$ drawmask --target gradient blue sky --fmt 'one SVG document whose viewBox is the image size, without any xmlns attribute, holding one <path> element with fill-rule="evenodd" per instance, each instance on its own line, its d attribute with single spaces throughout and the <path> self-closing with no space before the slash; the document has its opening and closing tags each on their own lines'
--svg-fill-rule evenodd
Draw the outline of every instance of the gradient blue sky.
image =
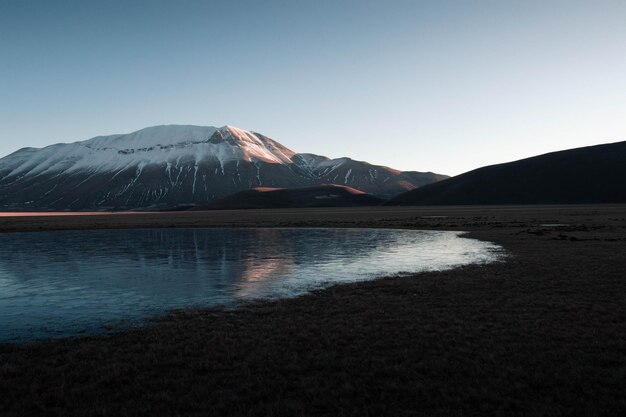
<svg viewBox="0 0 626 417">
<path fill-rule="evenodd" d="M 339 1 L 314 0 L 308 1 L 56 1 L 0 0 L 0 157 L 24 146 L 40 146 L 86 139 L 98 135 L 129 132 L 148 126 L 163 124 L 232 125 L 264 133 L 296 151 L 322 154 L 332 157 L 346 156 L 399 168 L 457 174 L 484 165 L 508 161 L 554 150 L 626 140 L 626 1 Z"/>
</svg>

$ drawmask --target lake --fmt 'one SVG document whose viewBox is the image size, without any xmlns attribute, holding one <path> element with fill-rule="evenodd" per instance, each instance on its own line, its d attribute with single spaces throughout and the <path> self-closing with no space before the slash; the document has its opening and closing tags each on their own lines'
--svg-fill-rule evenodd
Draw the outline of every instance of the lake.
<svg viewBox="0 0 626 417">
<path fill-rule="evenodd" d="M 359 281 L 397 274 L 448 269 L 470 264 L 495 262 L 503 256 L 502 248 L 492 243 L 462 237 L 462 232 L 376 229 L 232 228 L 207 229 L 157 229 L 69 231 L 0 234 L 0 342 L 16 342 L 105 332 L 105 328 L 120 328 L 173 308 L 200 306 L 234 306 L 242 300 L 295 296 L 334 284 Z"/>
</svg>

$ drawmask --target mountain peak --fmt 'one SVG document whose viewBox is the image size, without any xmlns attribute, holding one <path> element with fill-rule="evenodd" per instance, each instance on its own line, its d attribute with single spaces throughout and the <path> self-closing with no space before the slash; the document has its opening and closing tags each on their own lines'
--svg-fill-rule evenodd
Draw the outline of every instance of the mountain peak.
<svg viewBox="0 0 626 417">
<path fill-rule="evenodd" d="M 113 147 L 119 149 L 133 149 L 146 148 L 157 146 L 186 145 L 190 144 L 209 141 L 211 137 L 218 133 L 223 137 L 231 137 L 239 141 L 254 141 L 255 134 L 231 125 L 226 125 L 218 128 L 213 126 L 183 125 L 172 124 L 168 125 L 159 125 L 148 127 L 126 134 L 117 134 L 105 136 L 99 136 L 85 141 L 75 142 L 77 144 L 83 144 L 92 148 Z"/>
<path fill-rule="evenodd" d="M 104 136 L 97 137 L 83 142 L 76 142 L 75 145 L 82 145 L 94 150 L 102 150 L 113 149 L 126 155 L 140 155 L 148 156 L 147 152 L 160 153 L 162 158 L 180 157 L 185 158 L 190 155 L 197 160 L 214 157 L 223 162 L 231 160 L 243 160 L 247 161 L 260 160 L 272 163 L 291 163 L 291 157 L 296 153 L 264 136 L 229 125 L 217 128 L 213 126 L 179 125 L 159 125 L 146 128 L 127 134 Z"/>
<path fill-rule="evenodd" d="M 230 125 L 220 127 L 185 125 L 159 125 L 145 128 L 131 133 L 96 137 L 85 141 L 53 145 L 40 149 L 25 149 L 0 159 L 0 205 L 7 209 L 85 209 L 158 207 L 173 207 L 179 204 L 195 204 L 206 203 L 241 190 L 257 187 L 296 188 L 332 183 L 350 186 L 385 197 L 436 180 L 433 175 L 411 172 L 403 173 L 346 158 L 331 159 L 313 154 L 299 154 L 266 136 Z"/>
</svg>

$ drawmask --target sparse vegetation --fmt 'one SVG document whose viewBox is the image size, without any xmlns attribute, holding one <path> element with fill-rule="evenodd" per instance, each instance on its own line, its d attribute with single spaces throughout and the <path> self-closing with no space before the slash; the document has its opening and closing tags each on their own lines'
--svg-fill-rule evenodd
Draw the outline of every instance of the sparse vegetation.
<svg viewBox="0 0 626 417">
<path fill-rule="evenodd" d="M 341 416 L 526 415 L 625 415 L 626 402 L 626 206 L 572 206 L 568 208 L 535 207 L 358 209 L 257 212 L 214 212 L 205 220 L 202 213 L 152 214 L 150 218 L 164 227 L 215 222 L 240 225 L 349 226 L 407 227 L 472 230 L 472 236 L 499 242 L 512 254 L 506 263 L 339 286 L 300 298 L 244 306 L 238 311 L 184 310 L 162 318 L 143 329 L 105 337 L 88 337 L 25 345 L 3 345 L 0 351 L 0 416 L 56 415 L 61 416 L 193 416 L 197 415 L 280 416 L 315 415 Z M 32 227 L 59 228 L 85 218 L 35 223 Z M 111 215 L 109 220 L 99 220 L 101 227 L 112 227 L 120 220 Z M 149 217 L 131 217 L 137 227 Z"/>
</svg>

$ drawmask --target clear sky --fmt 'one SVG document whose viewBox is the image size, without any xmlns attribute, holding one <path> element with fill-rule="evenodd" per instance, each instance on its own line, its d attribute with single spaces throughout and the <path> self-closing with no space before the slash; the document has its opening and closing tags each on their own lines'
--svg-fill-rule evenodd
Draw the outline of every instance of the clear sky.
<svg viewBox="0 0 626 417">
<path fill-rule="evenodd" d="M 626 139 L 626 1 L 504 1 L 387 0 L 181 1 L 0 0 L 0 156 L 25 146 L 40 147 L 59 142 L 69 142 L 107 134 L 124 133 L 159 124 L 233 125 L 268 135 L 296 151 L 317 153 L 333 157 L 345 156 L 406 170 L 428 170 L 453 175 L 484 165 L 508 161 L 550 151 Z"/>
</svg>

